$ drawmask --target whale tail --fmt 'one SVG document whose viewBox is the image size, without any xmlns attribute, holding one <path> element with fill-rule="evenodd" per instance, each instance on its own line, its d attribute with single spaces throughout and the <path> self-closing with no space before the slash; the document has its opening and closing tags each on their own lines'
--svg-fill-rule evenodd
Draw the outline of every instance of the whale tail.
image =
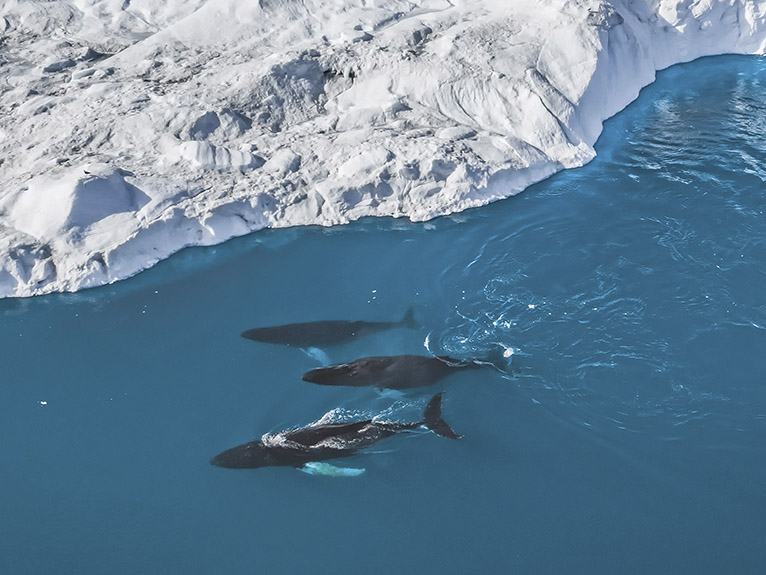
<svg viewBox="0 0 766 575">
<path fill-rule="evenodd" d="M 405 327 L 405 328 L 414 330 L 420 327 L 414 316 L 414 306 L 410 305 L 405 314 L 402 320 L 399 322 L 401 326 Z"/>
<path fill-rule="evenodd" d="M 443 391 L 434 395 L 429 401 L 424 411 L 424 420 L 423 424 L 430 430 L 442 437 L 453 439 L 458 439 L 463 436 L 454 432 L 446 422 L 442 419 L 441 414 Z"/>
</svg>

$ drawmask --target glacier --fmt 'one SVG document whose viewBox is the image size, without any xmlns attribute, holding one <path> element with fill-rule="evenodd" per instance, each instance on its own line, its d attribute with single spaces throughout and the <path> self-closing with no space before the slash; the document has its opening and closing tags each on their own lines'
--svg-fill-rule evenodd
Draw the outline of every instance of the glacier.
<svg viewBox="0 0 766 575">
<path fill-rule="evenodd" d="M 0 297 L 26 296 L 98 286 L 134 275 L 186 246 L 215 244 L 265 227 L 344 224 L 365 216 L 405 217 L 418 222 L 504 199 L 560 170 L 590 162 L 603 121 L 626 107 L 662 68 L 704 56 L 728 53 L 763 54 L 766 47 L 766 2 L 747 0 L 219 0 L 65 0 L 42 2 L 4 0 L 0 12 Z"/>
</svg>

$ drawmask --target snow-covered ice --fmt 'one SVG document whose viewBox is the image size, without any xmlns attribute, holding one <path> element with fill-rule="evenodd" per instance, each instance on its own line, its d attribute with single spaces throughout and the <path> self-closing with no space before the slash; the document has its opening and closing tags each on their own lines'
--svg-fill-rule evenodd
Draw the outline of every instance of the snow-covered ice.
<svg viewBox="0 0 766 575">
<path fill-rule="evenodd" d="M 212 244 L 265 227 L 342 224 L 364 216 L 390 216 L 424 220 L 507 197 L 561 169 L 578 166 L 592 159 L 603 121 L 633 100 L 659 69 L 706 55 L 729 53 L 763 54 L 766 44 L 766 2 L 749 0 L 206 0 L 65 0 L 42 2 L 3 0 L 0 11 L 0 296 L 23 296 L 95 286 L 130 276 L 186 246 Z"/>
</svg>

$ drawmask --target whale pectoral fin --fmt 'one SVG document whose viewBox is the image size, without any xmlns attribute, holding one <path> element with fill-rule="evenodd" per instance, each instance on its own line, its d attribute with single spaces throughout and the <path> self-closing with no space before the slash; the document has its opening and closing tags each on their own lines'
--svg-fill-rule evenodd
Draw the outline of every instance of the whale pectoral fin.
<svg viewBox="0 0 766 575">
<path fill-rule="evenodd" d="M 332 363 L 329 357 L 325 351 L 319 348 L 315 347 L 309 347 L 307 348 L 301 348 L 303 352 L 307 354 L 311 358 L 319 362 L 323 366 L 327 366 Z"/>
<path fill-rule="evenodd" d="M 320 475 L 334 477 L 352 477 L 361 475 L 365 472 L 365 468 L 342 468 L 323 462 L 308 462 L 298 469 L 301 471 L 311 475 Z"/>
<path fill-rule="evenodd" d="M 402 391 L 391 389 L 377 387 L 376 390 L 378 395 L 381 399 L 385 398 L 388 399 L 399 400 L 406 396 Z"/>
</svg>

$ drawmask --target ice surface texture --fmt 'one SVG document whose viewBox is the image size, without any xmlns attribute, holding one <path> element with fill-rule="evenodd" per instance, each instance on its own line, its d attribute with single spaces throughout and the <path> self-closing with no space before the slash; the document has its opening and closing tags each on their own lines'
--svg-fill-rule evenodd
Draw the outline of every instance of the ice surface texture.
<svg viewBox="0 0 766 575">
<path fill-rule="evenodd" d="M 379 0 L 373 3 L 360 0 L 189 0 L 76 0 L 39 3 L 7 0 L 0 11 L 0 296 L 23 296 L 95 286 L 130 276 L 186 246 L 212 244 L 265 227 L 345 223 L 364 216 L 390 216 L 424 220 L 508 197 L 556 171 L 590 161 L 603 120 L 625 107 L 661 68 L 706 55 L 726 53 L 763 54 L 766 41 L 766 3 L 746 0 L 516 0 Z"/>
</svg>

